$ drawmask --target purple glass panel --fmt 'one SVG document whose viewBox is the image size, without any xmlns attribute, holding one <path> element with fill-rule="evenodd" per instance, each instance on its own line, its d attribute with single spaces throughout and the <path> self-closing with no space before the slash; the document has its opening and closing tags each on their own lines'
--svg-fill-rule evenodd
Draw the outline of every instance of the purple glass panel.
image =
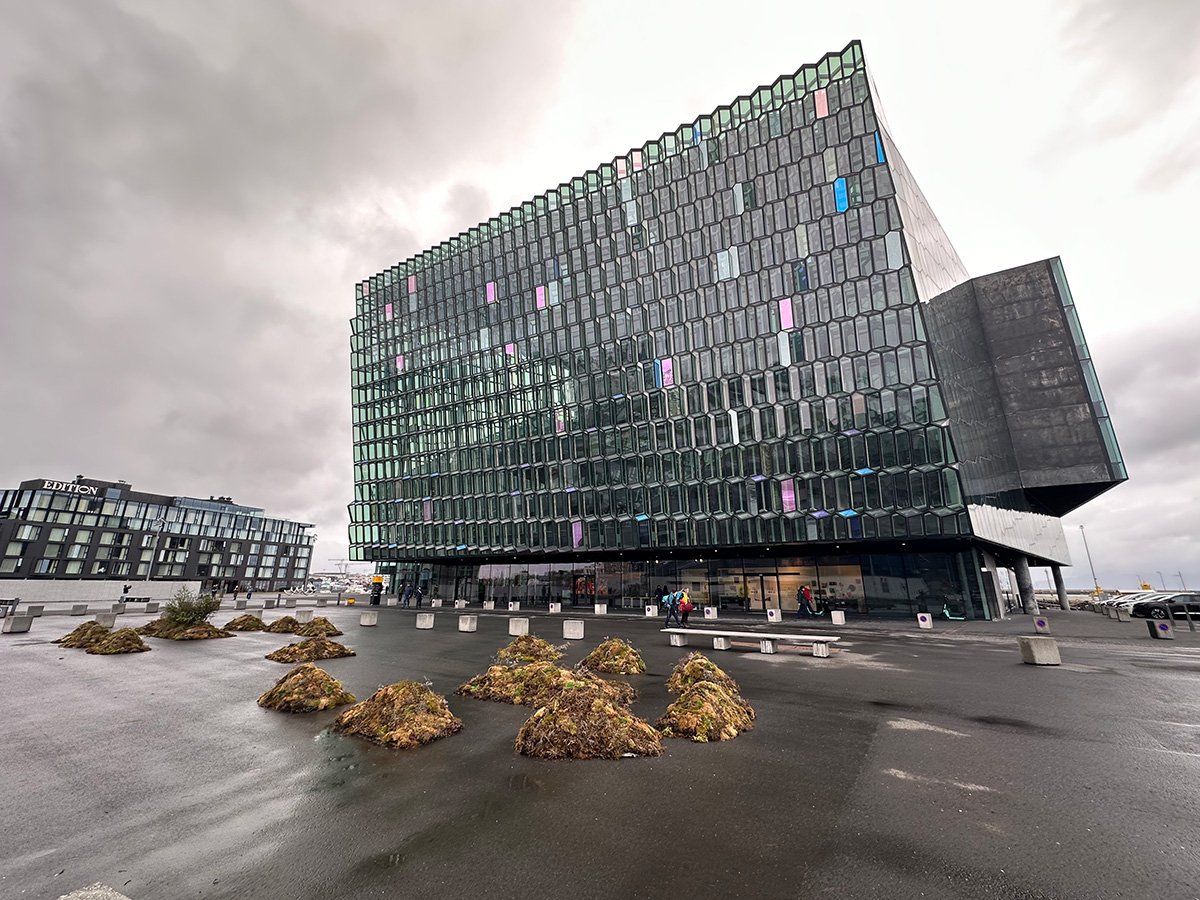
<svg viewBox="0 0 1200 900">
<path fill-rule="evenodd" d="M 385 306 L 385 320 L 390 322 L 393 318 L 393 304 L 388 302 Z"/>
<path fill-rule="evenodd" d="M 493 304 L 496 300 L 496 284 L 493 280 L 486 283 L 486 301 Z"/>
<path fill-rule="evenodd" d="M 403 355 L 397 355 L 395 360 L 397 371 L 403 370 L 405 365 L 405 359 Z"/>
<path fill-rule="evenodd" d="M 544 285 L 539 285 L 535 287 L 536 307 L 538 309 L 544 309 L 546 306 L 546 293 Z"/>
<path fill-rule="evenodd" d="M 818 519 L 829 517 L 830 513 L 824 510 L 818 510 L 811 513 L 811 517 Z"/>
<path fill-rule="evenodd" d="M 778 301 L 781 328 L 785 330 L 792 329 L 794 326 L 792 303 L 790 298 L 783 298 Z"/>
<path fill-rule="evenodd" d="M 669 358 L 662 359 L 662 385 L 665 387 L 671 386 L 675 383 L 673 373 L 673 360 Z"/>
<path fill-rule="evenodd" d="M 505 344 L 505 351 L 506 355 L 513 356 L 516 354 L 515 343 L 509 343 Z"/>
<path fill-rule="evenodd" d="M 782 480 L 781 484 L 782 500 L 782 509 L 785 513 L 796 511 L 796 505 L 794 483 L 791 478 Z"/>
<path fill-rule="evenodd" d="M 408 291 L 410 294 L 415 293 L 417 288 L 416 283 L 416 275 L 409 275 L 407 282 Z"/>
<path fill-rule="evenodd" d="M 583 541 L 583 526 L 581 521 L 576 520 L 572 522 L 572 538 L 574 547 L 578 547 L 582 545 Z"/>
<path fill-rule="evenodd" d="M 422 502 L 423 519 L 427 522 L 431 521 L 433 516 L 432 505 L 432 500 L 427 499 Z"/>
</svg>

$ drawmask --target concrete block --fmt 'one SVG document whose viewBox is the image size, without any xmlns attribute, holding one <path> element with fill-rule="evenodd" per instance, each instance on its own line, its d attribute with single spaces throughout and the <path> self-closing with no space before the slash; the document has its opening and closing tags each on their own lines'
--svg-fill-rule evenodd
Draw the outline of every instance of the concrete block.
<svg viewBox="0 0 1200 900">
<path fill-rule="evenodd" d="M 820 642 L 814 642 L 812 646 L 812 656 L 819 658 L 828 658 L 830 655 L 830 648 L 828 643 L 822 641 Z"/>
<path fill-rule="evenodd" d="M 1115 608 L 1115 618 L 1120 622 L 1131 622 L 1131 617 L 1130 612 L 1127 608 L 1120 607 Z"/>
<path fill-rule="evenodd" d="M 1051 630 L 1049 620 L 1044 616 L 1036 615 L 1032 617 L 1032 622 L 1035 633 L 1040 634 L 1049 634 Z"/>
<path fill-rule="evenodd" d="M 22 633 L 30 631 L 34 617 L 27 614 L 14 614 L 4 617 L 0 622 L 0 633 Z"/>
<path fill-rule="evenodd" d="M 1168 621 L 1154 620 L 1148 620 L 1146 623 L 1149 634 L 1153 639 L 1168 640 L 1173 640 L 1174 637 L 1172 624 Z"/>
<path fill-rule="evenodd" d="M 84 604 L 76 604 L 72 605 L 70 614 L 73 616 L 79 616 L 86 615 L 88 611 L 88 606 L 85 602 Z"/>
<path fill-rule="evenodd" d="M 1018 638 L 1023 663 L 1034 665 L 1049 665 L 1054 666 L 1062 664 L 1056 641 L 1053 637 L 1045 636 L 1022 636 Z"/>
<path fill-rule="evenodd" d="M 360 613 L 360 617 L 359 622 L 360 626 L 369 627 L 377 625 L 378 619 L 378 611 L 365 611 Z"/>
<path fill-rule="evenodd" d="M 916 617 L 919 629 L 930 630 L 933 628 L 933 622 L 932 615 L 928 613 L 918 613 Z"/>
<path fill-rule="evenodd" d="M 106 613 L 99 613 L 94 616 L 94 620 L 99 624 L 111 629 L 116 627 L 117 614 L 112 612 Z"/>
<path fill-rule="evenodd" d="M 160 604 L 156 601 L 151 601 L 146 603 L 145 613 L 150 614 L 156 614 L 159 612 Z"/>
<path fill-rule="evenodd" d="M 389 607 L 394 607 L 398 606 L 398 597 L 387 597 L 384 601 L 385 605 Z M 318 603 L 318 605 L 324 605 L 319 603 Z"/>
<path fill-rule="evenodd" d="M 441 608 L 443 605 L 443 600 L 439 598 L 432 599 L 430 604 L 432 608 Z"/>
<path fill-rule="evenodd" d="M 244 599 L 239 599 L 235 601 L 235 610 L 245 610 L 247 607 L 247 601 Z"/>
<path fill-rule="evenodd" d="M 520 636 L 529 634 L 529 629 L 530 619 L 523 617 L 515 617 L 508 620 L 508 632 L 510 636 Z"/>
<path fill-rule="evenodd" d="M 597 615 L 606 615 L 608 611 L 608 604 L 604 603 L 595 603 L 594 606 L 594 613 Z"/>
<path fill-rule="evenodd" d="M 688 645 L 688 635 L 671 633 L 673 634 L 669 634 L 669 645 L 675 647 L 683 647 Z"/>
<path fill-rule="evenodd" d="M 647 617 L 657 617 L 659 614 L 659 608 L 657 604 L 647 604 L 644 608 L 644 615 Z"/>
<path fill-rule="evenodd" d="M 563 635 L 564 639 L 573 640 L 580 640 L 584 639 L 585 629 L 585 624 L 583 620 L 571 619 L 563 620 Z"/>
<path fill-rule="evenodd" d="M 111 613 L 124 614 L 126 611 L 126 603 L 122 602 L 114 602 L 111 606 Z M 36 614 L 40 615 L 41 607 L 36 607 L 40 611 Z M 29 607 L 30 611 L 35 607 Z"/>
<path fill-rule="evenodd" d="M 844 625 L 846 620 L 845 617 L 845 612 L 842 610 L 831 610 L 831 624 L 838 625 Z"/>
<path fill-rule="evenodd" d="M 1103 608 L 1104 615 L 1109 618 L 1114 618 L 1114 607 L 1105 605 Z"/>
<path fill-rule="evenodd" d="M 478 624 L 478 615 L 460 615 L 458 618 L 458 631 L 463 632 L 476 632 Z"/>
<path fill-rule="evenodd" d="M 561 602 L 550 602 L 548 610 L 550 614 L 557 614 L 562 612 L 562 606 Z"/>
<path fill-rule="evenodd" d="M 316 605 L 319 607 L 323 607 L 327 606 L 328 602 L 328 598 L 324 597 L 318 597 L 316 600 Z"/>
<path fill-rule="evenodd" d="M 704 609 L 704 618 L 709 619 L 715 619 L 717 616 L 717 608 L 714 606 L 705 606 Z"/>
<path fill-rule="evenodd" d="M 712 638 L 714 650 L 721 650 L 726 651 L 732 649 L 732 639 L 728 637 L 717 636 Z"/>
<path fill-rule="evenodd" d="M 274 609 L 276 605 L 276 600 L 268 598 L 264 600 L 264 609 Z"/>
<path fill-rule="evenodd" d="M 775 640 L 767 639 L 762 639 L 760 642 L 760 652 L 764 654 L 775 654 L 777 651 L 777 643 Z"/>
<path fill-rule="evenodd" d="M 771 623 L 778 623 L 782 622 L 782 611 L 778 609 L 769 609 L 767 611 L 767 620 Z"/>
<path fill-rule="evenodd" d="M 298 610 L 295 615 L 296 620 L 301 623 L 311 623 L 314 616 L 314 609 L 306 609 L 304 610 Z"/>
<path fill-rule="evenodd" d="M 434 628 L 435 624 L 435 613 L 417 613 L 415 627 L 422 630 L 430 630 Z"/>
<path fill-rule="evenodd" d="M 520 601 L 508 601 L 508 611 L 520 611 Z"/>
<path fill-rule="evenodd" d="M 20 614 L 25 616 L 34 617 L 41 617 L 44 613 L 44 604 L 31 604 L 20 607 Z"/>
<path fill-rule="evenodd" d="M 483 603 L 483 608 L 486 610 L 495 610 L 495 601 L 489 600 L 484 600 Z"/>
<path fill-rule="evenodd" d="M 454 609 L 465 609 L 467 604 L 465 600 L 454 600 Z"/>
<path fill-rule="evenodd" d="M 284 599 L 285 608 L 296 608 L 297 604 L 297 599 L 294 597 L 289 597 Z"/>
</svg>

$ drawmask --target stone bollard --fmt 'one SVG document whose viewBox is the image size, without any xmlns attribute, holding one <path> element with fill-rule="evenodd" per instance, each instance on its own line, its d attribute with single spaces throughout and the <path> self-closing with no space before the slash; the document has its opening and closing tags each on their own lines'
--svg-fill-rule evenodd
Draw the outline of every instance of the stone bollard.
<svg viewBox="0 0 1200 900">
<path fill-rule="evenodd" d="M 274 609 L 276 605 L 276 600 L 268 598 L 264 600 L 264 609 Z"/>
<path fill-rule="evenodd" d="M 117 614 L 112 612 L 106 613 L 99 613 L 94 616 L 95 621 L 99 624 L 111 629 L 116 627 Z"/>
<path fill-rule="evenodd" d="M 443 599 L 438 598 L 431 600 L 431 608 L 441 608 L 443 605 Z"/>
<path fill-rule="evenodd" d="M 769 608 L 767 611 L 767 621 L 770 623 L 780 623 L 782 620 L 782 612 L 778 609 Z"/>
<path fill-rule="evenodd" d="M 285 608 L 296 608 L 297 604 L 297 599 L 294 597 L 287 597 L 284 601 Z"/>
<path fill-rule="evenodd" d="M 323 607 L 327 606 L 328 602 L 328 598 L 324 597 L 318 597 L 316 600 L 316 605 L 319 607 Z"/>
<path fill-rule="evenodd" d="M 521 636 L 529 634 L 529 629 L 530 619 L 523 617 L 510 618 L 508 624 L 509 625 L 508 632 L 510 636 Z"/>
<path fill-rule="evenodd" d="M 124 614 L 126 611 L 126 602 L 114 602 L 111 606 L 111 612 L 117 614 Z"/>
<path fill-rule="evenodd" d="M 842 610 L 831 610 L 831 624 L 836 625 L 844 625 L 846 620 L 845 617 L 845 612 Z"/>
<path fill-rule="evenodd" d="M 27 614 L 9 614 L 0 621 L 0 633 L 22 633 L 30 631 L 34 617 Z"/>
<path fill-rule="evenodd" d="M 713 649 L 725 651 L 732 649 L 732 639 L 728 637 L 716 636 L 712 638 L 713 644 Z"/>
<path fill-rule="evenodd" d="M 573 640 L 584 640 L 585 626 L 584 620 L 568 619 L 563 621 L 563 635 L 564 639 Z"/>
<path fill-rule="evenodd" d="M 416 613 L 416 628 L 423 630 L 430 630 L 434 628 L 435 620 L 435 614 L 431 612 L 429 613 Z"/>
<path fill-rule="evenodd" d="M 1018 640 L 1023 663 L 1033 665 L 1056 666 L 1062 663 L 1055 639 L 1048 636 L 1020 636 Z"/>
<path fill-rule="evenodd" d="M 71 616 L 79 616 L 86 615 L 88 611 L 88 604 L 73 604 L 71 610 Z"/>
<path fill-rule="evenodd" d="M 509 601 L 507 606 L 510 612 L 520 610 L 520 601 Z"/>
<path fill-rule="evenodd" d="M 830 648 L 827 642 L 822 641 L 812 643 L 812 656 L 820 658 L 829 658 L 830 654 Z"/>
<path fill-rule="evenodd" d="M 548 612 L 552 614 L 559 614 L 562 610 L 562 606 L 561 602 L 550 602 L 549 605 Z"/>
<path fill-rule="evenodd" d="M 705 606 L 703 612 L 703 616 L 705 620 L 714 620 L 718 618 L 718 608 L 714 606 Z"/>
<path fill-rule="evenodd" d="M 688 642 L 688 638 L 687 634 L 671 633 L 669 635 L 669 645 L 675 647 L 680 647 L 687 646 Z"/>
<path fill-rule="evenodd" d="M 1120 622 L 1130 622 L 1131 618 L 1130 611 L 1123 607 L 1117 607 L 1115 610 L 1115 618 Z"/>
<path fill-rule="evenodd" d="M 1146 623 L 1149 634 L 1153 639 L 1168 640 L 1174 640 L 1173 628 L 1171 623 L 1167 621 L 1155 620 L 1148 620 Z"/>
<path fill-rule="evenodd" d="M 387 597 L 384 602 L 386 606 L 390 607 L 394 607 L 398 606 L 398 597 Z"/>
<path fill-rule="evenodd" d="M 1032 623 L 1036 634 L 1049 634 L 1051 630 L 1049 622 L 1046 617 L 1038 615 L 1032 617 Z"/>
<path fill-rule="evenodd" d="M 458 632 L 476 632 L 478 623 L 478 615 L 460 615 L 458 618 Z"/>
<path fill-rule="evenodd" d="M 466 600 L 454 600 L 454 609 L 466 609 Z"/>
<path fill-rule="evenodd" d="M 594 606 L 594 615 L 606 615 L 608 611 L 608 603 L 595 603 Z"/>
<path fill-rule="evenodd" d="M 1104 615 L 1109 618 L 1114 618 L 1114 614 L 1115 610 L 1111 605 L 1105 605 L 1103 608 Z"/>
<path fill-rule="evenodd" d="M 647 617 L 657 617 L 659 614 L 659 608 L 657 604 L 647 604 L 644 608 L 644 615 Z"/>
<path fill-rule="evenodd" d="M 311 623 L 314 616 L 314 609 L 306 609 L 304 610 L 298 610 L 295 615 L 297 621 L 303 624 Z"/>
<path fill-rule="evenodd" d="M 486 610 L 495 610 L 495 601 L 491 600 L 484 600 L 483 603 L 483 608 Z"/>
<path fill-rule="evenodd" d="M 360 618 L 359 622 L 360 626 L 369 627 L 377 625 L 378 617 L 378 611 L 365 611 L 360 613 Z"/>
<path fill-rule="evenodd" d="M 919 629 L 930 630 L 933 628 L 933 622 L 932 615 L 928 613 L 918 613 L 916 617 Z"/>
<path fill-rule="evenodd" d="M 156 601 L 151 601 L 146 603 L 145 613 L 150 614 L 156 614 L 159 612 L 160 604 Z"/>
</svg>

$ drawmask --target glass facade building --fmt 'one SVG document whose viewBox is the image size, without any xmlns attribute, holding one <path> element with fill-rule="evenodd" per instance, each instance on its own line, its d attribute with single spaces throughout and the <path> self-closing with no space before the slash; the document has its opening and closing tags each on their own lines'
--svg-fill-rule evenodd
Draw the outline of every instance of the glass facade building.
<svg viewBox="0 0 1200 900">
<path fill-rule="evenodd" d="M 262 509 L 233 503 L 228 497 L 203 499 L 152 494 L 134 490 L 129 483 L 102 481 L 78 477 L 70 481 L 36 479 L 23 482 L 16 489 L 0 491 L 0 579 L 64 579 L 142 581 L 199 581 L 205 590 L 280 590 L 304 586 L 307 579 L 313 542 L 312 525 L 266 516 Z"/>
<path fill-rule="evenodd" d="M 860 45 L 856 43 L 625 154 L 357 285 L 351 349 L 355 497 L 350 506 L 352 555 L 437 598 L 638 605 L 662 584 L 685 587 L 704 605 L 793 609 L 802 585 L 826 603 L 865 613 L 921 610 L 985 617 L 997 612 L 995 565 L 1069 563 L 1058 517 L 1126 476 L 1059 260 L 1052 260 L 971 280 L 898 153 L 877 108 Z M 1019 343 L 1033 321 L 1041 323 L 1040 343 Z"/>
</svg>

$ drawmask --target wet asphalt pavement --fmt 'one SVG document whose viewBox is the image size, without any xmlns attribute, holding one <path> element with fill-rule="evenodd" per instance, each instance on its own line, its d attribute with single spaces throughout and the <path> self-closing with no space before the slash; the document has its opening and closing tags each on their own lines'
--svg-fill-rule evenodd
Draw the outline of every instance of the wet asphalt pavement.
<svg viewBox="0 0 1200 900">
<path fill-rule="evenodd" d="M 1063 667 L 1021 666 L 1014 639 L 1005 635 L 850 631 L 835 656 L 823 661 L 789 650 L 769 657 L 746 649 L 713 653 L 758 711 L 757 727 L 732 742 L 708 746 L 668 740 L 662 759 L 547 763 L 516 756 L 511 743 L 530 709 L 449 696 L 463 732 L 414 752 L 389 751 L 327 731 L 337 712 L 290 715 L 261 710 L 254 699 L 291 668 L 262 659 L 290 636 L 246 633 L 229 640 L 179 643 L 150 639 L 151 653 L 101 658 L 50 644 L 81 620 L 40 618 L 29 634 L 1 638 L 0 898 L 51 898 L 99 881 L 136 900 L 195 898 L 539 897 L 602 898 L 658 897 L 1019 898 L 1200 898 L 1200 647 L 1163 644 L 1139 636 L 1062 642 Z M 359 655 L 320 664 L 362 699 L 384 682 L 428 678 L 445 695 L 478 671 L 507 639 L 506 614 L 481 614 L 478 634 L 458 634 L 453 611 L 440 611 L 435 631 L 415 631 L 413 612 L 383 608 L 378 628 L 360 628 L 354 609 L 324 609 Z M 668 646 L 657 622 L 587 616 L 587 640 L 569 645 L 564 664 L 577 662 L 607 634 L 628 638 L 643 652 L 649 672 L 630 679 L 641 693 L 634 710 L 653 722 L 669 702 L 664 680 L 682 651 Z M 532 632 L 561 645 L 561 616 L 534 616 Z"/>
</svg>

